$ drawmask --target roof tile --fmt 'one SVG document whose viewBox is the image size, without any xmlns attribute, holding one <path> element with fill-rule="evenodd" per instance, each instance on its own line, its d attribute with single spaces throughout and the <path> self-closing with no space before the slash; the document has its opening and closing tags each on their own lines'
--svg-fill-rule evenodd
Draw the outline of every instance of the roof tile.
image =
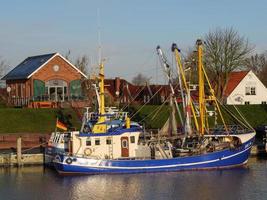
<svg viewBox="0 0 267 200">
<path fill-rule="evenodd" d="M 224 92 L 224 96 L 229 96 L 232 92 L 238 85 L 248 73 L 250 71 L 239 71 L 237 72 L 232 72 L 230 73 L 226 88 Z"/>
</svg>

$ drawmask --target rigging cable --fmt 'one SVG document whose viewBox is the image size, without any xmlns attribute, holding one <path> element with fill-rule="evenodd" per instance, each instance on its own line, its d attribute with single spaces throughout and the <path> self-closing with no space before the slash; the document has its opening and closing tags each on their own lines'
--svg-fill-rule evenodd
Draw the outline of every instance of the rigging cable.
<svg viewBox="0 0 267 200">
<path fill-rule="evenodd" d="M 162 88 L 162 85 L 152 97 L 148 99 L 148 101 L 141 106 L 130 118 L 131 119 L 139 112 L 142 110 L 145 105 L 149 103 L 151 99 L 153 99 L 156 95 Z"/>
<path fill-rule="evenodd" d="M 145 117 L 141 120 L 140 119 L 139 123 L 144 121 L 145 119 L 149 117 L 153 114 L 154 114 L 152 118 L 150 119 L 154 120 L 155 117 L 158 113 L 163 107 L 164 104 L 165 106 L 165 102 L 166 103 L 168 99 L 171 95 L 169 95 L 167 99 L 166 97 L 166 99 L 160 106 L 155 109 L 153 109 L 155 110 L 151 112 Z"/>
<path fill-rule="evenodd" d="M 135 96 L 127 105 L 120 109 L 122 111 L 128 107 L 129 107 L 130 104 L 138 97 L 140 93 L 144 90 L 145 86 L 144 85 L 141 89 Z M 124 87 L 125 87 L 125 86 L 124 85 Z"/>
</svg>

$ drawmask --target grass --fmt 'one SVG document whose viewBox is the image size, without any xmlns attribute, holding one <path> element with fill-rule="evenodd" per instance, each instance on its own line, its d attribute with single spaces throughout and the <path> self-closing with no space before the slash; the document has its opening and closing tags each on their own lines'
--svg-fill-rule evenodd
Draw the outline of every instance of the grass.
<svg viewBox="0 0 267 200">
<path fill-rule="evenodd" d="M 79 129 L 80 125 L 79 121 L 75 113 L 72 109 L 65 109 L 61 110 L 57 109 L 38 109 L 16 108 L 0 108 L 0 133 L 50 133 L 55 130 L 56 119 L 57 117 L 63 122 L 74 129 Z"/>
<path fill-rule="evenodd" d="M 38 109 L 16 108 L 0 108 L 0 133 L 50 133 L 55 130 L 56 117 L 63 122 L 73 129 L 79 130 L 81 124 L 75 112 L 71 109 Z M 158 105 L 145 105 L 133 118 L 133 120 L 145 125 L 146 128 L 154 129 L 158 129 L 162 127 L 168 118 L 170 114 L 170 107 L 167 105 L 162 106 L 156 115 L 156 111 L 161 107 Z M 250 124 L 254 127 L 267 124 L 267 105 L 243 105 L 241 106 L 236 106 L 245 117 Z M 131 116 L 138 110 L 142 107 L 140 106 L 132 106 L 129 110 Z M 233 121 L 227 113 L 223 112 L 226 120 L 228 124 L 232 124 Z M 234 107 L 228 105 L 227 108 L 232 111 L 236 113 Z M 178 122 L 179 125 L 179 119 Z"/>
<path fill-rule="evenodd" d="M 133 120 L 137 121 L 137 122 L 141 121 L 145 123 L 146 128 L 157 129 L 162 127 L 168 118 L 168 117 L 170 113 L 170 108 L 168 105 L 164 105 L 158 114 L 153 118 L 154 113 L 150 115 L 151 112 L 155 112 L 156 109 L 159 108 L 159 105 L 148 105 L 144 107 L 134 116 Z M 266 125 L 267 123 L 267 105 L 240 105 L 235 107 L 242 113 L 251 126 L 255 128 L 262 125 Z M 233 124 L 234 122 L 233 118 L 228 114 L 224 111 L 223 110 L 223 115 L 227 124 Z M 227 105 L 226 108 L 230 110 L 240 119 L 237 112 L 234 107 L 235 106 Z M 141 108 L 141 106 L 132 106 L 130 110 L 131 114 L 135 112 Z M 222 123 L 220 119 L 218 119 L 218 123 Z M 209 120 L 213 123 L 213 119 Z M 179 119 L 177 123 L 179 124 Z M 141 120 L 144 119 L 143 121 Z"/>
<path fill-rule="evenodd" d="M 161 109 L 157 112 L 157 108 L 158 110 L 160 106 L 158 105 L 145 105 L 133 118 L 133 120 L 145 125 L 146 128 L 158 129 L 162 127 L 167 120 L 170 114 L 170 107 L 166 105 L 163 105 Z M 142 107 L 140 106 L 132 106 L 130 110 L 130 113 L 134 113 Z"/>
<path fill-rule="evenodd" d="M 235 107 L 241 112 L 252 127 L 256 127 L 267 124 L 267 105 L 240 105 Z M 237 113 L 234 107 L 235 106 L 232 106 L 228 105 L 227 108 L 236 113 Z"/>
</svg>

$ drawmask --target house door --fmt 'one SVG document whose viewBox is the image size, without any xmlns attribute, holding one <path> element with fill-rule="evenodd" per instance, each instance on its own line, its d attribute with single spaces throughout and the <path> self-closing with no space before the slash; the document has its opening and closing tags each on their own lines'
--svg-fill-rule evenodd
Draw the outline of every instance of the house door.
<svg viewBox="0 0 267 200">
<path fill-rule="evenodd" d="M 121 137 L 121 156 L 124 157 L 129 157 L 129 142 L 128 137 Z"/>
</svg>

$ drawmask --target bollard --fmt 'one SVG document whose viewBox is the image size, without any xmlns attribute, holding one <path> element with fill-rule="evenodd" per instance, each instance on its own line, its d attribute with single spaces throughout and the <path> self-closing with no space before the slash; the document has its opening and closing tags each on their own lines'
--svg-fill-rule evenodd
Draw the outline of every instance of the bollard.
<svg viewBox="0 0 267 200">
<path fill-rule="evenodd" d="M 17 166 L 22 166 L 22 159 L 21 144 L 21 136 L 17 138 Z"/>
</svg>

